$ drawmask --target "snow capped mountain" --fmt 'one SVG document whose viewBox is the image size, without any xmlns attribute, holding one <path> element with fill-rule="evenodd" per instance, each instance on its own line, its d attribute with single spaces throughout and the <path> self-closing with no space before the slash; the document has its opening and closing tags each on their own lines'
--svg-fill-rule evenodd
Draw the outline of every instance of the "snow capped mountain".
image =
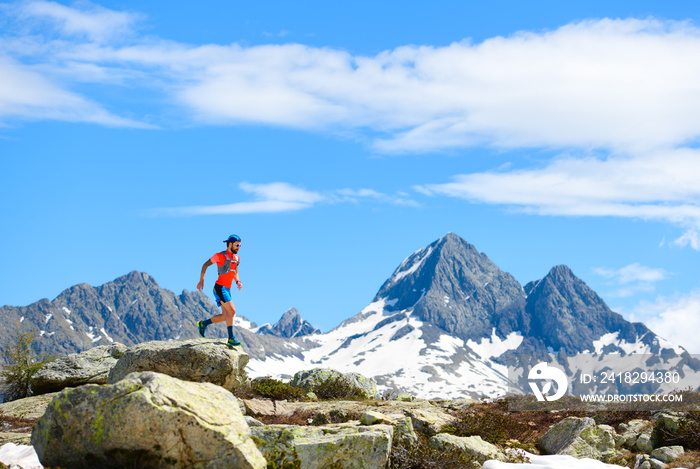
<svg viewBox="0 0 700 469">
<path fill-rule="evenodd" d="M 287 311 L 276 324 L 259 326 L 238 315 L 233 323 L 249 357 L 248 373 L 250 377 L 269 376 L 289 379 L 298 371 L 319 367 L 333 368 L 343 372 L 357 372 L 376 379 L 381 391 L 396 390 L 425 398 L 494 397 L 504 395 L 510 386 L 527 390 L 524 373 L 512 377 L 508 369 L 525 370 L 542 361 L 561 364 L 571 379 L 575 375 L 574 362 L 594 363 L 593 354 L 639 355 L 639 362 L 649 367 L 673 356 L 683 360 L 673 368 L 685 376 L 700 371 L 700 363 L 682 348 L 669 343 L 640 323 L 630 323 L 607 307 L 603 300 L 565 266 L 556 266 L 542 279 L 522 286 L 509 274 L 500 270 L 487 256 L 455 234 L 450 233 L 407 257 L 386 281 L 368 306 L 327 333 L 320 333 L 293 308 Z M 9 340 L 15 321 L 38 332 L 36 350 L 61 355 L 116 341 L 131 345 L 148 340 L 181 340 L 199 337 L 194 323 L 219 312 L 202 292 L 183 292 L 180 296 L 159 287 L 153 278 L 144 273 L 134 272 L 99 287 L 81 284 L 66 290 L 53 301 L 43 300 L 26 307 L 1 307 L 0 339 Z M 206 337 L 225 337 L 224 328 L 209 328 Z M 599 369 L 609 369 L 609 362 L 596 362 Z"/>
<path fill-rule="evenodd" d="M 315 328 L 307 321 L 301 318 L 300 314 L 295 308 L 291 308 L 282 316 L 278 322 L 273 325 L 265 324 L 259 327 L 255 332 L 259 334 L 267 334 L 285 338 L 299 337 L 322 332 Z"/>
<path fill-rule="evenodd" d="M 538 360 L 551 360 L 549 352 L 572 354 L 611 353 L 629 354 L 688 353 L 657 336 L 641 323 L 630 323 L 609 309 L 600 298 L 565 266 L 554 267 L 546 277 L 523 288 L 511 275 L 502 271 L 483 254 L 455 234 L 451 233 L 406 258 L 379 290 L 371 304 L 330 332 L 297 339 L 278 352 L 271 353 L 271 343 L 263 356 L 252 352 L 248 368 L 251 376 L 291 377 L 296 371 L 317 367 L 326 367 L 345 372 L 354 371 L 376 379 L 381 389 L 406 391 L 425 398 L 492 397 L 504 395 L 508 389 L 508 364 L 524 367 Z"/>
</svg>

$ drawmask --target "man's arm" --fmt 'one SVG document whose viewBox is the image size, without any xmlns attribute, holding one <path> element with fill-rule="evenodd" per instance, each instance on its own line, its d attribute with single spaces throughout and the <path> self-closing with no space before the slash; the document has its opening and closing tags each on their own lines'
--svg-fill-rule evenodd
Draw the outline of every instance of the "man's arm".
<svg viewBox="0 0 700 469">
<path fill-rule="evenodd" d="M 200 276 L 200 280 L 198 284 L 197 285 L 197 289 L 202 292 L 204 284 L 204 279 L 207 268 L 213 264 L 210 258 L 203 264 Z"/>
<path fill-rule="evenodd" d="M 240 281 L 238 272 L 237 269 L 234 273 L 233 277 L 237 286 L 239 290 L 242 288 L 242 285 Z"/>
</svg>

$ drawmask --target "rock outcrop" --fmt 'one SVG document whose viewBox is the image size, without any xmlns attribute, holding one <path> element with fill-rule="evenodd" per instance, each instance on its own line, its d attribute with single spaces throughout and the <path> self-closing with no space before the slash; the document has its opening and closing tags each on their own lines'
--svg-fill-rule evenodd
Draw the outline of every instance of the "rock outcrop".
<svg viewBox="0 0 700 469">
<path fill-rule="evenodd" d="M 614 430 L 610 427 L 596 425 L 592 418 L 568 417 L 553 426 L 539 441 L 538 445 L 545 454 L 567 455 L 579 458 L 588 458 L 602 460 L 608 460 L 617 455 Z"/>
<path fill-rule="evenodd" d="M 462 437 L 458 437 L 450 434 L 442 433 L 432 437 L 429 443 L 431 447 L 441 450 L 456 450 L 460 451 L 473 460 L 481 464 L 488 460 L 496 460 L 505 461 L 506 459 L 504 452 L 496 446 L 483 440 L 480 436 Z"/>
<path fill-rule="evenodd" d="M 271 461 L 275 461 L 276 467 L 298 467 L 306 469 L 321 469 L 331 467 L 340 469 L 383 468 L 388 465 L 393 436 L 393 427 L 388 425 L 359 426 L 353 425 L 343 425 L 312 427 L 281 425 L 269 425 L 250 428 L 254 440 L 266 458 Z"/>
<path fill-rule="evenodd" d="M 196 382 L 207 382 L 221 386 L 230 391 L 236 389 L 246 380 L 245 367 L 249 359 L 248 355 L 236 349 L 229 349 L 221 340 L 211 339 L 197 339 L 180 342 L 166 341 L 155 341 L 143 343 L 130 348 L 126 351 L 110 371 L 107 383 L 113 384 L 119 381 L 131 372 L 151 371 L 161 373 L 187 381 Z"/>
<path fill-rule="evenodd" d="M 290 383 L 292 386 L 304 388 L 305 390 L 312 391 L 330 380 L 337 380 L 361 390 L 364 395 L 368 398 L 374 398 L 377 393 L 377 388 L 376 381 L 371 378 L 367 378 L 357 373 L 342 373 L 336 370 L 324 368 L 314 368 L 316 369 L 300 371 L 296 373 Z"/>
<path fill-rule="evenodd" d="M 146 372 L 132 374 L 113 385 L 86 385 L 79 388 L 64 390 L 56 396 L 34 428 L 32 443 L 43 465 L 77 468 L 165 467 L 172 468 L 265 468 L 267 463 L 254 443 L 235 397 L 223 388 L 209 383 L 188 383 L 159 373 Z"/>
<path fill-rule="evenodd" d="M 86 384 L 106 384 L 110 370 L 127 349 L 124 344 L 115 343 L 111 345 L 99 346 L 78 354 L 72 354 L 52 361 L 41 368 L 31 377 L 30 384 L 32 393 L 36 395 L 57 392 L 67 387 L 74 387 Z"/>
</svg>

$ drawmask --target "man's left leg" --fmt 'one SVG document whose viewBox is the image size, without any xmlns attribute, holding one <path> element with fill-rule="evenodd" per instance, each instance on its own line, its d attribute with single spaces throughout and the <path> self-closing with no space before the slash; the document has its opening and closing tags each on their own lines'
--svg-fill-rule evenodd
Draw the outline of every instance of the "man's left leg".
<svg viewBox="0 0 700 469">
<path fill-rule="evenodd" d="M 237 339 L 233 332 L 233 321 L 235 314 L 235 307 L 232 301 L 222 304 L 222 312 L 225 318 L 228 334 L 228 340 L 227 345 L 230 347 L 236 346 L 240 346 L 241 342 Z"/>
</svg>

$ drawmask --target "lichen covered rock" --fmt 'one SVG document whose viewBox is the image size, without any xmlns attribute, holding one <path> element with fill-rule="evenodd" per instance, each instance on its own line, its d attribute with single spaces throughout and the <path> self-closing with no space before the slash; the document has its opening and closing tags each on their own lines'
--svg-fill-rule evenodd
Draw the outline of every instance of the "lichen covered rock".
<svg viewBox="0 0 700 469">
<path fill-rule="evenodd" d="M 108 380 L 110 384 L 116 383 L 132 372 L 152 371 L 168 375 L 185 381 L 213 383 L 231 391 L 239 387 L 246 381 L 245 369 L 250 357 L 242 351 L 228 348 L 223 341 L 215 339 L 197 339 L 185 341 L 154 341 L 142 343 L 128 349 L 110 371 Z"/>
<path fill-rule="evenodd" d="M 483 440 L 480 436 L 460 437 L 445 433 L 441 433 L 432 437 L 429 443 L 431 447 L 441 450 L 457 450 L 472 458 L 476 461 L 481 464 L 488 460 L 498 460 L 503 461 L 506 459 L 504 453 L 496 446 Z"/>
<path fill-rule="evenodd" d="M 74 387 L 86 384 L 106 384 L 110 370 L 127 349 L 124 344 L 115 343 L 110 345 L 95 347 L 84 352 L 73 354 L 51 361 L 38 370 L 32 377 L 30 381 L 31 391 L 35 395 L 57 392 L 67 387 Z"/>
<path fill-rule="evenodd" d="M 295 467 L 303 469 L 321 469 L 331 467 L 335 469 L 382 469 L 387 466 L 392 443 L 393 427 L 386 425 L 363 426 L 339 425 L 320 427 L 311 427 L 280 425 L 270 425 L 251 428 L 251 432 L 260 450 L 269 461 L 274 461 L 277 467 Z"/>
<path fill-rule="evenodd" d="M 374 398 L 377 393 L 377 388 L 376 381 L 372 378 L 367 378 L 357 373 L 342 373 L 336 370 L 325 368 L 314 368 L 316 369 L 300 371 L 296 373 L 290 383 L 293 386 L 302 388 L 308 391 L 314 391 L 325 382 L 332 380 L 338 380 L 342 381 L 361 390 L 366 398 Z"/>
<path fill-rule="evenodd" d="M 92 468 L 152 467 L 157 468 L 265 468 L 266 462 L 251 439 L 249 429 L 240 411 L 236 398 L 223 388 L 209 383 L 190 383 L 154 372 L 133 373 L 114 385 L 90 385 L 64 390 L 56 396 L 34 428 L 31 441 L 43 465 L 51 467 Z"/>
<path fill-rule="evenodd" d="M 619 454 L 616 450 L 614 431 L 608 427 L 596 425 L 592 418 L 568 417 L 554 425 L 550 429 L 538 442 L 540 449 L 547 454 L 569 455 L 578 458 L 591 458 L 605 461 L 613 458 Z"/>
</svg>

